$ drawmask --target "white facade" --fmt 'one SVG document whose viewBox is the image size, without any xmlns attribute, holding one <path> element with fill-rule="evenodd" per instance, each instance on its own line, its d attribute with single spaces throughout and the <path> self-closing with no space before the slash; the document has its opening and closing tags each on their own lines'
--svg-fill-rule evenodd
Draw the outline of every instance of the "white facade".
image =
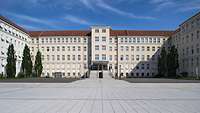
<svg viewBox="0 0 200 113">
<path fill-rule="evenodd" d="M 22 54 L 25 43 L 30 46 L 33 63 L 35 59 L 34 59 L 38 49 L 42 52 L 43 71 L 42 76 L 59 77 L 81 77 L 84 75 L 88 75 L 91 69 L 95 69 L 99 70 L 104 69 L 110 70 L 113 74 L 113 76 L 128 77 L 151 77 L 157 74 L 157 60 L 159 53 L 160 48 L 165 44 L 173 44 L 178 48 L 179 58 L 180 67 L 178 71 L 179 73 L 186 72 L 190 75 L 197 75 L 200 71 L 200 66 L 199 68 L 200 60 L 200 55 L 199 44 L 200 40 L 199 36 L 200 30 L 200 12 L 180 25 L 180 28 L 176 32 L 172 31 L 148 31 L 126 30 L 114 30 L 109 26 L 91 26 L 91 29 L 87 31 L 79 31 L 81 30 L 73 31 L 39 31 L 26 33 L 23 29 L 11 22 L 2 17 L 0 21 L 0 51 L 1 49 L 0 58 L 0 72 L 5 74 L 6 57 L 7 49 L 9 44 L 13 43 L 15 48 L 17 60 L 17 73 L 19 72 L 22 58 Z M 170 43 L 164 43 L 170 38 Z"/>
<path fill-rule="evenodd" d="M 16 74 L 20 71 L 21 63 L 22 59 L 23 51 L 25 44 L 29 45 L 30 41 L 30 38 L 28 34 L 22 29 L 18 26 L 12 23 L 8 22 L 8 20 L 3 17 L 0 17 L 0 72 L 1 74 L 5 74 L 5 67 L 7 63 L 7 50 L 9 45 L 12 44 L 14 45 L 15 52 L 16 58 Z"/>
<path fill-rule="evenodd" d="M 175 45 L 178 50 L 179 58 L 179 67 L 180 67 L 178 71 L 180 73 L 186 72 L 191 76 L 195 76 L 200 75 L 200 13 L 199 13 L 195 15 L 181 24 L 174 34 L 171 39 L 172 44 Z"/>
</svg>

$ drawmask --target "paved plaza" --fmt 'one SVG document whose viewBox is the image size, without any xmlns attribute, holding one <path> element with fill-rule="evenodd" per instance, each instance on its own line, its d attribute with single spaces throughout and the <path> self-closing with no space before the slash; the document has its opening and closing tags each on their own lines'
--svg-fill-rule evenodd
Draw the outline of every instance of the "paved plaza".
<svg viewBox="0 0 200 113">
<path fill-rule="evenodd" d="M 96 76 L 96 72 L 92 72 L 89 79 L 80 80 L 70 83 L 0 83 L 0 112 L 3 113 L 200 113 L 200 83 L 131 83 L 121 80 L 115 80 L 109 76 L 108 72 L 104 72 L 104 78 L 99 80 Z"/>
</svg>

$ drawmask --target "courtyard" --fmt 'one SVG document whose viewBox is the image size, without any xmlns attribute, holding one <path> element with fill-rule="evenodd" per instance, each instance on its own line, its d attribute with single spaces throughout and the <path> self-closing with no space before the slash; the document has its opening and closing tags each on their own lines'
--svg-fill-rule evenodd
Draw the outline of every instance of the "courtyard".
<svg viewBox="0 0 200 113">
<path fill-rule="evenodd" d="M 200 113 L 200 84 L 198 83 L 130 83 L 126 81 L 122 80 L 116 80 L 110 77 L 108 72 L 104 72 L 104 78 L 102 79 L 97 78 L 96 72 L 91 72 L 91 75 L 89 79 L 78 80 L 73 82 L 67 83 L 0 83 L 0 105 L 1 113 Z"/>
</svg>

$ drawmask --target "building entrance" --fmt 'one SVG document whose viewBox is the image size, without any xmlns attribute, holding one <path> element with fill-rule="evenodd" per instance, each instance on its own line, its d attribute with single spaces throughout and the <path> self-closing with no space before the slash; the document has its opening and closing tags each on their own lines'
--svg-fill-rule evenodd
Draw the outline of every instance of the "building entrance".
<svg viewBox="0 0 200 113">
<path fill-rule="evenodd" d="M 108 70 L 108 61 L 95 61 L 97 62 L 93 62 L 92 66 L 92 70 Z"/>
</svg>

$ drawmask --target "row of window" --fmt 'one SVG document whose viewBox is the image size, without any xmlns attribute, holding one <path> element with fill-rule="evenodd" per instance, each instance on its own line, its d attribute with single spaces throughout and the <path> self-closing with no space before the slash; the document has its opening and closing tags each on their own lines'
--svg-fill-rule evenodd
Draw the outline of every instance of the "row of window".
<svg viewBox="0 0 200 113">
<path fill-rule="evenodd" d="M 193 47 L 195 46 L 191 46 L 191 48 L 187 47 L 182 49 L 182 54 L 183 56 L 188 55 L 192 55 L 196 53 L 197 54 L 199 54 L 200 52 L 200 48 L 198 43 L 196 46 L 196 48 Z"/>
<path fill-rule="evenodd" d="M 181 37 L 177 35 L 175 36 L 175 42 L 180 42 L 180 43 L 188 43 L 188 42 L 192 42 L 195 41 L 195 38 L 198 39 L 200 38 L 200 31 L 196 31 L 196 34 L 195 33 L 191 33 L 191 34 L 186 35 L 185 37 L 184 36 L 181 36 Z M 196 37 L 195 37 L 196 36 Z"/>
<path fill-rule="evenodd" d="M 130 46 L 120 46 L 120 51 L 129 51 L 129 50 L 133 51 L 137 50 L 135 51 L 156 51 L 156 47 L 155 46 L 149 47 L 151 46 L 136 46 L 136 50 L 134 46 L 128 47 Z M 115 50 L 116 52 L 117 48 L 118 47 L 113 48 L 111 45 L 109 48 L 109 51 L 111 51 Z M 95 49 L 96 51 L 100 50 L 100 46 L 99 45 L 95 45 Z M 106 45 L 102 45 L 101 48 L 101 50 L 106 50 L 106 48 L 107 50 Z M 160 48 L 160 46 L 158 46 L 157 49 L 158 51 Z"/>
<path fill-rule="evenodd" d="M 55 46 L 50 47 L 46 46 L 48 47 L 43 47 L 42 45 L 41 50 L 44 51 L 48 51 L 46 52 L 53 51 L 81 51 L 81 46 L 66 46 L 68 47 L 64 46 L 60 46 L 54 47 Z M 87 47 L 85 45 L 83 48 L 83 51 L 87 51 Z M 32 47 L 32 51 L 34 51 L 34 47 Z M 38 47 L 35 48 L 38 49 Z"/>
<path fill-rule="evenodd" d="M 73 60 L 73 61 L 77 60 L 80 61 L 81 59 L 81 55 L 45 55 L 47 56 L 42 55 L 41 58 L 42 60 L 51 61 L 49 60 L 53 61 L 57 60 L 58 61 L 63 60 L 61 61 L 69 60 L 67 61 Z M 87 56 L 85 54 L 83 57 L 84 62 L 85 61 L 87 60 Z M 32 56 L 32 60 L 34 57 L 35 56 Z"/>
<path fill-rule="evenodd" d="M 155 60 L 155 55 L 151 56 L 152 55 L 120 55 L 120 60 L 123 61 L 127 61 L 132 60 L 132 61 L 136 60 L 137 61 L 142 61 L 148 60 L 152 59 L 150 60 Z M 101 60 L 107 60 L 106 57 L 107 57 L 106 54 L 102 54 L 101 57 L 101 59 L 100 59 L 100 55 L 99 54 L 95 54 L 95 60 L 97 60 L 97 61 L 103 59 Z M 115 60 L 117 60 L 117 55 L 109 55 L 109 59 L 110 61 Z"/>
<path fill-rule="evenodd" d="M 99 32 L 103 33 L 106 33 L 106 29 L 95 29 L 95 33 L 101 33 Z"/>
<path fill-rule="evenodd" d="M 10 43 L 14 43 L 16 45 L 17 43 L 19 47 L 19 45 L 24 45 L 24 43 L 20 41 L 15 40 L 14 41 L 11 37 L 9 42 L 8 38 L 7 36 L 5 40 L 1 34 L 0 36 L 1 40 L 0 40 L 3 44 L 4 42 L 8 44 Z"/>
<path fill-rule="evenodd" d="M 27 41 L 27 38 L 26 38 L 22 36 L 18 33 L 16 33 L 1 26 L 0 25 L 0 29 L 8 33 L 13 36 L 17 37 L 25 41 Z"/>
<path fill-rule="evenodd" d="M 161 43 L 162 39 L 164 41 L 167 39 L 163 38 L 158 38 L 154 37 L 156 38 L 148 37 L 136 37 L 138 38 L 132 37 L 130 38 L 124 37 L 120 38 L 119 37 L 119 42 L 122 43 Z M 117 42 L 117 38 L 109 38 L 109 43 L 114 43 L 115 42 L 116 43 Z M 100 41 L 100 37 L 99 36 L 95 36 L 95 42 L 99 42 Z M 101 41 L 104 42 L 106 42 L 107 41 L 105 36 L 103 36 L 102 38 L 101 36 Z"/>
<path fill-rule="evenodd" d="M 33 44 L 36 43 L 40 43 L 38 42 L 43 43 L 81 43 L 82 41 L 83 38 L 83 43 L 87 43 L 87 38 L 85 37 L 53 37 L 55 38 L 52 37 L 48 38 L 50 37 L 46 38 L 32 38 L 32 42 Z"/>
<path fill-rule="evenodd" d="M 193 20 L 192 20 L 189 22 L 188 22 L 185 24 L 181 26 L 181 30 L 182 32 L 186 32 L 192 29 L 197 26 L 200 26 L 200 17 L 196 17 L 198 18 L 193 18 Z"/>
</svg>

